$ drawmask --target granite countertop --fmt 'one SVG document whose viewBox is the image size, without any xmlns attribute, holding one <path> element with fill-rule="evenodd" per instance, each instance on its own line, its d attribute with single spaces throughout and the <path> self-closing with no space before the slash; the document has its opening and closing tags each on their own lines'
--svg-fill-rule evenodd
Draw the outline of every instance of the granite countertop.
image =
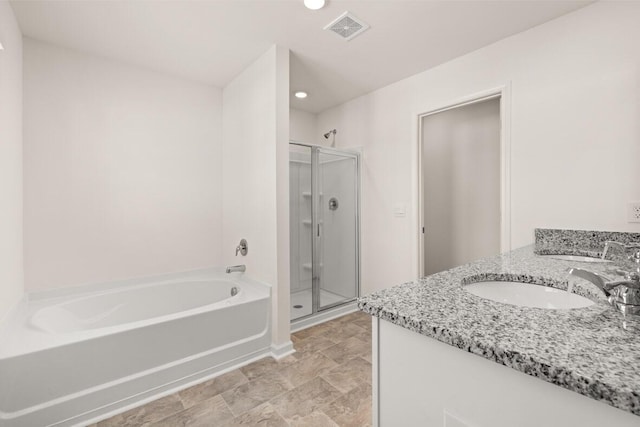
<svg viewBox="0 0 640 427">
<path fill-rule="evenodd" d="M 364 312 L 477 355 L 640 416 L 640 318 L 625 317 L 608 304 L 602 293 L 591 283 L 571 277 L 572 291 L 596 302 L 587 308 L 550 310 L 502 304 L 473 295 L 463 289 L 463 283 L 492 280 L 513 280 L 550 286 L 566 290 L 568 286 L 567 272 L 570 267 L 581 267 L 614 278 L 613 264 L 586 263 L 556 260 L 534 254 L 533 246 L 528 246 L 505 254 L 481 260 L 359 298 L 358 307 Z M 562 253 L 562 249 L 550 252 Z"/>
</svg>

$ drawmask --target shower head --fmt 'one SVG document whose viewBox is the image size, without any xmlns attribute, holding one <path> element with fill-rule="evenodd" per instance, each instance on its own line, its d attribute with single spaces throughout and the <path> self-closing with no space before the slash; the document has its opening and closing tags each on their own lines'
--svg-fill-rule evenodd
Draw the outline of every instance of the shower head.
<svg viewBox="0 0 640 427">
<path fill-rule="evenodd" d="M 332 130 L 324 134 L 325 139 L 328 139 L 331 134 L 335 135 L 337 132 L 337 130 L 335 129 Z"/>
</svg>

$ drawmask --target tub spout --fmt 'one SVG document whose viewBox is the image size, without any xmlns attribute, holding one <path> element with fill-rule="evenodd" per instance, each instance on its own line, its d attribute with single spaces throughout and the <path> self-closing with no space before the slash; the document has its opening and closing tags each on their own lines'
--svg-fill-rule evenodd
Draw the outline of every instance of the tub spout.
<svg viewBox="0 0 640 427">
<path fill-rule="evenodd" d="M 230 266 L 226 268 L 226 273 L 239 272 L 245 272 L 246 270 L 246 266 L 244 265 L 236 265 L 234 266 Z"/>
</svg>

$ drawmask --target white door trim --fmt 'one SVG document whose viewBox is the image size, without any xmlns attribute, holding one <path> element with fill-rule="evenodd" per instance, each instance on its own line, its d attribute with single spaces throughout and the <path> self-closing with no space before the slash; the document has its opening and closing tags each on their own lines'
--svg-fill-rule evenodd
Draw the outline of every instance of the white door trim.
<svg viewBox="0 0 640 427">
<path fill-rule="evenodd" d="M 413 116 L 417 122 L 415 128 L 417 132 L 414 153 L 417 153 L 415 166 L 417 173 L 413 175 L 417 182 L 417 212 L 415 212 L 417 236 L 416 243 L 417 248 L 416 255 L 418 269 L 418 277 L 424 277 L 424 235 L 422 231 L 424 224 L 423 218 L 424 210 L 423 190 L 422 139 L 423 132 L 422 125 L 422 119 L 430 115 L 495 98 L 500 98 L 500 118 L 501 122 L 500 143 L 501 168 L 500 175 L 500 210 L 501 214 L 500 225 L 501 235 L 500 239 L 501 245 L 501 252 L 511 251 L 511 94 L 510 83 L 504 85 L 473 94 L 456 100 L 427 109 Z"/>
</svg>

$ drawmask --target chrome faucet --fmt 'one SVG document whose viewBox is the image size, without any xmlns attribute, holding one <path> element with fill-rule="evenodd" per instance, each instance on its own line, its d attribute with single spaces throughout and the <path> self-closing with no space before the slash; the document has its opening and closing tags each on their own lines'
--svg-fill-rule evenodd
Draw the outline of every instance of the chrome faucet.
<svg viewBox="0 0 640 427">
<path fill-rule="evenodd" d="M 234 266 L 230 266 L 226 268 L 226 273 L 239 272 L 245 272 L 246 270 L 246 266 L 244 265 L 236 265 Z"/>
<path fill-rule="evenodd" d="M 617 254 L 612 257 L 615 264 L 625 270 L 622 271 L 634 272 L 640 275 L 640 244 L 635 243 L 631 244 L 625 244 L 613 241 L 606 241 L 603 252 L 602 258 L 605 259 L 611 248 L 616 248 Z"/>
<path fill-rule="evenodd" d="M 636 244 L 627 245 L 616 242 L 607 241 L 603 253 L 603 259 L 611 247 L 616 247 L 622 250 L 625 255 L 622 260 L 617 259 L 613 262 L 618 266 L 622 267 L 625 270 L 618 270 L 625 278 L 621 280 L 611 280 L 597 273 L 579 268 L 573 268 L 569 270 L 569 274 L 586 280 L 594 284 L 603 292 L 610 304 L 624 314 L 640 315 L 640 245 Z"/>
</svg>

